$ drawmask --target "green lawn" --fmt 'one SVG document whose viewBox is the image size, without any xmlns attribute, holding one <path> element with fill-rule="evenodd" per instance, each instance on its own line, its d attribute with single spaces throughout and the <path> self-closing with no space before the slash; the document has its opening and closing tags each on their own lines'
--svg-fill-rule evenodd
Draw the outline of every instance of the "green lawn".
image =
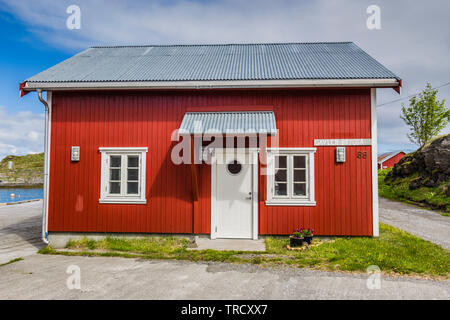
<svg viewBox="0 0 450 320">
<path fill-rule="evenodd" d="M 396 183 L 388 184 L 384 181 L 386 176 L 392 168 L 379 170 L 378 175 L 379 195 L 386 198 L 393 200 L 417 204 L 430 208 L 440 208 L 439 213 L 446 216 L 450 216 L 450 197 L 445 196 L 445 190 L 450 187 L 450 181 L 446 182 L 435 188 L 423 187 L 413 190 L 409 190 L 409 184 L 411 180 L 417 177 L 417 174 L 412 176 L 397 180 Z"/>
<path fill-rule="evenodd" d="M 450 252 L 436 245 L 384 224 L 380 224 L 380 237 L 376 238 L 364 237 L 336 238 L 304 251 L 290 251 L 286 249 L 288 238 L 272 237 L 266 239 L 266 252 L 219 251 L 211 250 L 186 250 L 190 240 L 181 238 L 169 237 L 153 237 L 137 239 L 112 238 L 96 241 L 84 238 L 78 241 L 70 241 L 67 245 L 67 250 L 56 250 L 49 247 L 42 249 L 40 253 L 49 254 L 100 256 L 115 256 L 151 259 L 171 259 L 197 261 L 216 261 L 238 263 L 250 263 L 268 266 L 287 266 L 325 270 L 335 270 L 365 272 L 368 266 L 376 265 L 385 273 L 408 274 L 449 278 L 450 266 Z"/>
</svg>

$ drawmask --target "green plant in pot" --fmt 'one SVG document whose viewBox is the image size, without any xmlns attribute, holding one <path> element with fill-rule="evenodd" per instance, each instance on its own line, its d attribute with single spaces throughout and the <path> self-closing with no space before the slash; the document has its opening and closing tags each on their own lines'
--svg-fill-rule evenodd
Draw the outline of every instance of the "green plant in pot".
<svg viewBox="0 0 450 320">
<path fill-rule="evenodd" d="M 303 238 L 304 240 L 302 233 L 299 229 L 296 229 L 289 238 L 290 238 L 290 246 L 293 247 L 299 247 L 303 245 Z"/>
<path fill-rule="evenodd" d="M 314 231 L 313 229 L 303 229 L 302 227 L 301 231 L 300 231 L 306 243 L 311 244 L 313 239 Z"/>
</svg>

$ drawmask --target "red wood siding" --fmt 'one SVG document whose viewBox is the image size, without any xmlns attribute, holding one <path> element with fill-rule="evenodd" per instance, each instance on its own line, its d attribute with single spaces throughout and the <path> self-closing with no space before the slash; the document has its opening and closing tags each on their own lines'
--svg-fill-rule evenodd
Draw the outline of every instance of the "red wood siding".
<svg viewBox="0 0 450 320">
<path fill-rule="evenodd" d="M 405 153 L 404 152 L 400 152 L 393 157 L 383 162 L 382 163 L 383 170 L 384 169 L 392 167 L 402 159 L 405 155 Z"/>
<path fill-rule="evenodd" d="M 170 160 L 171 148 L 175 143 L 170 141 L 172 131 L 178 128 L 185 112 L 189 110 L 237 110 L 274 109 L 279 135 L 279 147 L 312 147 L 314 139 L 371 138 L 370 119 L 370 89 L 349 90 L 322 90 L 178 92 L 146 92 L 72 93 L 54 92 L 52 100 L 52 125 L 49 218 L 49 231 L 133 232 L 170 233 L 210 233 L 210 165 L 202 164 L 198 169 L 199 199 L 194 208 L 191 190 L 191 169 L 189 165 L 174 165 Z M 264 201 L 260 201 L 259 212 L 259 234 L 287 234 L 297 227 L 313 227 L 318 235 L 372 235 L 371 149 L 367 146 L 356 147 L 347 147 L 346 162 L 338 165 L 334 157 L 335 147 L 318 147 L 315 156 L 315 190 L 317 206 L 313 207 L 301 207 L 265 206 Z M 146 189 L 147 205 L 99 204 L 101 167 L 99 147 L 148 147 Z M 81 146 L 81 160 L 77 163 L 70 163 L 70 146 Z M 356 159 L 357 152 L 367 152 L 367 159 Z M 260 191 L 265 183 L 265 177 L 260 177 Z"/>
</svg>

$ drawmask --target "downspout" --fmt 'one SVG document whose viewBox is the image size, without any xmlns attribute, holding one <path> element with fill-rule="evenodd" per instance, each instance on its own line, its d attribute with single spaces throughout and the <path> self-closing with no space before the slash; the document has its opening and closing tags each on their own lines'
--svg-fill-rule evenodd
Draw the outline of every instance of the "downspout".
<svg viewBox="0 0 450 320">
<path fill-rule="evenodd" d="M 38 98 L 45 108 L 45 126 L 44 149 L 44 191 L 43 189 L 44 196 L 43 202 L 42 225 L 42 240 L 45 244 L 49 244 L 48 237 L 48 187 L 49 183 L 48 181 L 49 173 L 48 175 L 49 167 L 48 169 L 49 159 L 49 145 L 48 141 L 49 137 L 49 133 L 50 109 L 47 101 L 43 99 L 42 94 L 42 89 L 37 89 Z"/>
</svg>

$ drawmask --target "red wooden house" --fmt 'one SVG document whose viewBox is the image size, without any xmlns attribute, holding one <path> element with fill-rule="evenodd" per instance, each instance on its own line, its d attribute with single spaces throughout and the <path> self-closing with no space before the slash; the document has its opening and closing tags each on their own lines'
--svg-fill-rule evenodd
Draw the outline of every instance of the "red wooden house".
<svg viewBox="0 0 450 320">
<path fill-rule="evenodd" d="M 377 163 L 378 169 L 384 169 L 393 167 L 396 163 L 397 163 L 405 156 L 405 152 L 401 151 L 394 151 L 396 152 L 391 152 L 385 153 L 379 156 L 378 157 Z"/>
<path fill-rule="evenodd" d="M 284 235 L 300 227 L 314 228 L 316 235 L 378 236 L 376 88 L 400 88 L 402 81 L 352 42 L 335 43 L 248 44 L 92 47 L 20 84 L 21 94 L 36 90 L 47 110 L 46 173 L 43 234 L 46 240 L 48 233 L 75 232 L 207 234 L 212 238 L 256 238 L 260 235 Z M 46 101 L 40 94 L 47 91 Z"/>
</svg>

